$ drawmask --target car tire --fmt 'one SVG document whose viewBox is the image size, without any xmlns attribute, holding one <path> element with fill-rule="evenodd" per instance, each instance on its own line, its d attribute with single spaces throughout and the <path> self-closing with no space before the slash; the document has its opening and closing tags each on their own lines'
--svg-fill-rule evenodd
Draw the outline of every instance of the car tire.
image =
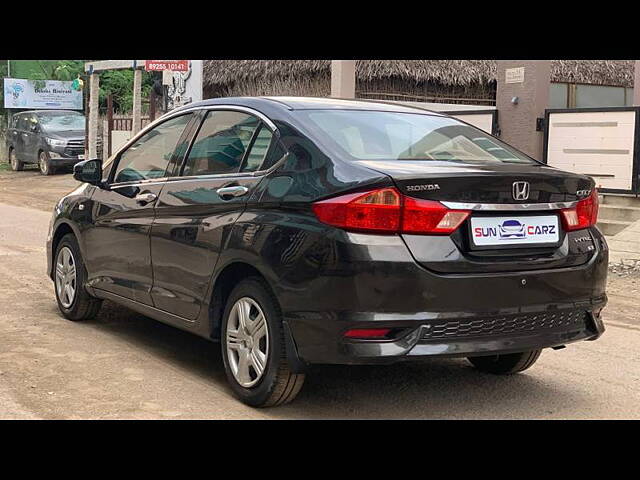
<svg viewBox="0 0 640 480">
<path fill-rule="evenodd" d="M 46 176 L 51 175 L 55 173 L 54 169 L 51 164 L 51 161 L 48 154 L 44 151 L 40 151 L 38 157 L 38 164 L 41 174 Z"/>
<path fill-rule="evenodd" d="M 22 171 L 24 168 L 24 163 L 17 158 L 14 148 L 10 148 L 9 152 L 10 164 L 13 171 Z"/>
<path fill-rule="evenodd" d="M 517 373 L 525 370 L 531 367 L 537 360 L 541 354 L 541 350 L 534 350 L 532 351 L 509 354 L 472 357 L 467 358 L 473 366 L 482 372 L 500 375 L 508 375 Z"/>
<path fill-rule="evenodd" d="M 232 291 L 226 303 L 223 315 L 221 334 L 221 344 L 223 361 L 226 375 L 232 390 L 236 397 L 246 404 L 255 407 L 267 407 L 281 405 L 291 402 L 299 392 L 304 382 L 305 375 L 292 373 L 287 360 L 281 313 L 276 300 L 268 287 L 262 279 L 255 277 L 242 280 Z M 249 320 L 240 321 L 239 311 L 245 307 Z M 261 337 L 259 333 L 264 329 L 266 333 Z M 265 365 L 260 374 L 260 364 Z M 259 321 L 262 314 L 263 322 Z"/>
<path fill-rule="evenodd" d="M 84 286 L 87 278 L 87 273 L 78 244 L 76 237 L 72 234 L 66 234 L 57 245 L 54 260 L 54 289 L 58 306 L 61 312 L 68 320 L 75 321 L 87 320 L 95 317 L 101 308 L 102 300 L 92 297 L 86 290 Z M 65 288 L 66 284 L 73 290 L 73 294 Z M 73 265 L 73 274 L 70 272 Z"/>
</svg>

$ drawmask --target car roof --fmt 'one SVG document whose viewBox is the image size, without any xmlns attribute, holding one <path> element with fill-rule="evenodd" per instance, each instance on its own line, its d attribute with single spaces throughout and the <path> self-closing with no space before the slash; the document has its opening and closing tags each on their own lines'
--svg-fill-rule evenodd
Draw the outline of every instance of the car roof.
<svg viewBox="0 0 640 480">
<path fill-rule="evenodd" d="M 399 112 L 413 113 L 426 112 L 438 115 L 438 114 L 429 110 L 417 107 L 413 107 L 385 101 L 360 99 L 343 99 L 319 97 L 301 97 L 279 96 L 262 97 L 280 103 L 287 106 L 291 110 L 324 109 L 368 110 Z"/>
<path fill-rule="evenodd" d="M 260 97 L 219 97 L 189 104 L 175 110 L 186 109 L 203 106 L 224 104 L 251 107 L 260 110 L 260 106 L 268 110 L 278 109 L 291 111 L 296 110 L 325 109 L 383 111 L 405 113 L 419 113 L 440 116 L 445 116 L 439 113 L 417 107 L 402 105 L 395 103 L 375 100 L 353 99 L 341 99 L 321 97 L 266 96 Z"/>
</svg>

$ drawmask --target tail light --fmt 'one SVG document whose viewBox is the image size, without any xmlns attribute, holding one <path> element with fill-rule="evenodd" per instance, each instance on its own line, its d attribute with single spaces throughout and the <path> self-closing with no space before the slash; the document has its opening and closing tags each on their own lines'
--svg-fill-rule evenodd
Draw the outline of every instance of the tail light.
<svg viewBox="0 0 640 480">
<path fill-rule="evenodd" d="M 568 209 L 561 210 L 564 229 L 568 231 L 583 229 L 594 225 L 597 223 L 598 211 L 598 194 L 597 189 L 594 188 L 590 196 L 578 202 L 576 206 Z"/>
<path fill-rule="evenodd" d="M 330 225 L 349 230 L 385 232 L 393 232 L 398 231 L 400 225 L 401 197 L 399 192 L 392 188 L 388 188 L 365 193 L 350 194 L 314 203 L 312 209 L 319 220 Z"/>
<path fill-rule="evenodd" d="M 464 221 L 470 215 L 470 211 L 462 210 L 451 210 L 442 204 L 436 201 L 424 200 L 408 197 L 404 199 L 404 206 L 402 218 L 402 232 L 407 233 L 412 233 L 449 234 L 455 231 Z"/>
<path fill-rule="evenodd" d="M 386 233 L 447 234 L 454 232 L 464 221 L 469 216 L 470 211 L 449 209 L 439 202 L 402 196 L 396 188 L 385 188 L 364 193 L 350 194 L 314 203 L 312 207 L 314 213 L 321 222 L 347 230 Z"/>
</svg>

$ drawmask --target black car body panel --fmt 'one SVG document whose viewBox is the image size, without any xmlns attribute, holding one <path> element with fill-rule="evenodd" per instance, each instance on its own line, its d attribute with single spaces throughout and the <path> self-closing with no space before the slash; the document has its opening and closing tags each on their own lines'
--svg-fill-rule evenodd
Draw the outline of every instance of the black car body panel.
<svg viewBox="0 0 640 480">
<path fill-rule="evenodd" d="M 88 270 L 87 289 L 97 297 L 112 299 L 161 321 L 214 340 L 218 339 L 225 292 L 243 275 L 260 275 L 271 289 L 282 312 L 291 364 L 297 366 L 309 363 L 388 363 L 422 356 L 443 355 L 463 356 L 531 350 L 599 337 L 605 329 L 598 315 L 606 303 L 607 245 L 597 227 L 561 233 L 557 246 L 474 250 L 467 231 L 470 219 L 451 235 L 380 234 L 349 232 L 320 222 L 311 209 L 312 202 L 348 193 L 394 186 L 409 197 L 469 204 L 490 204 L 534 209 L 515 211 L 522 216 L 537 212 L 535 204 L 575 202 L 595 187 L 592 179 L 537 164 L 484 166 L 453 162 L 355 161 L 341 157 L 325 145 L 320 133 L 297 119 L 296 109 L 350 109 L 432 113 L 394 105 L 321 99 L 260 98 L 226 98 L 201 102 L 172 111 L 167 118 L 189 111 L 197 112 L 179 141 L 192 144 L 205 110 L 225 108 L 251 112 L 268 125 L 281 152 L 256 171 L 220 175 L 180 176 L 185 159 L 172 156 L 172 167 L 163 178 L 111 184 L 119 155 L 164 119 L 155 122 L 112 156 L 105 164 L 102 187 L 84 185 L 57 204 L 47 244 L 48 272 L 53 279 L 53 254 L 62 233 L 75 232 Z M 343 337 L 348 328 L 392 328 L 391 336 L 383 340 L 354 340 Z M 513 201 L 511 185 L 520 180 L 529 180 L 531 188 L 528 202 Z M 228 186 L 246 188 L 246 194 L 236 198 L 222 197 L 217 191 Z M 140 205 L 136 198 L 149 192 L 158 198 L 153 204 Z M 492 211 L 474 210 L 471 217 L 491 215 Z M 408 186 L 438 184 L 438 189 Z M 556 209 L 544 212 L 556 216 Z"/>
<path fill-rule="evenodd" d="M 531 186 L 527 203 L 566 202 L 578 200 L 574 192 L 590 188 L 592 180 L 585 176 L 573 174 L 540 164 L 528 165 L 473 165 L 456 162 L 428 162 L 428 184 L 437 184 L 439 188 L 435 190 L 419 190 L 415 188 L 425 184 L 424 174 L 426 170 L 425 162 L 417 161 L 386 162 L 382 161 L 359 162 L 391 176 L 403 193 L 420 198 L 442 201 L 450 201 L 470 203 L 508 204 L 514 203 L 512 195 L 512 184 L 516 181 L 529 181 Z"/>
</svg>

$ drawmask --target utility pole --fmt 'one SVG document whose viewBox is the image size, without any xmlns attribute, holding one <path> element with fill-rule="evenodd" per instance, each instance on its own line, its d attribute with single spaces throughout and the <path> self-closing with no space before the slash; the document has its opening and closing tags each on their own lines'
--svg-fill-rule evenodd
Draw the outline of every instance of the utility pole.
<svg viewBox="0 0 640 480">
<path fill-rule="evenodd" d="M 355 98 L 356 74 L 355 70 L 356 66 L 355 60 L 331 60 L 331 97 L 336 98 Z"/>
<path fill-rule="evenodd" d="M 167 113 L 169 104 L 168 91 L 169 85 L 173 84 L 173 72 L 170 70 L 163 70 L 162 73 L 163 95 L 163 113 Z"/>
<path fill-rule="evenodd" d="M 99 74 L 94 71 L 89 77 L 90 82 L 89 91 L 89 118 L 88 141 L 88 158 L 91 159 L 97 158 L 97 145 L 99 126 L 98 122 L 99 118 Z"/>
</svg>

